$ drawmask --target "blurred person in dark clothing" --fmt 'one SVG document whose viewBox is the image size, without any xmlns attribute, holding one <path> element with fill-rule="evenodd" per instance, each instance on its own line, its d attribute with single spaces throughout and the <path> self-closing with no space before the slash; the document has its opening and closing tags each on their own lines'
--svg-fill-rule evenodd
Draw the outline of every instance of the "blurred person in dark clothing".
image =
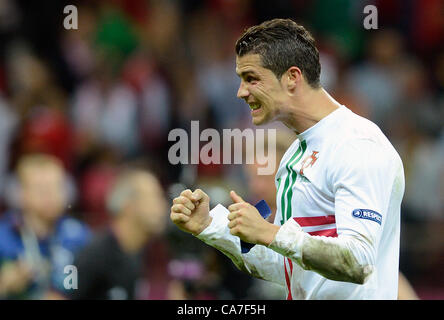
<svg viewBox="0 0 444 320">
<path fill-rule="evenodd" d="M 143 261 L 142 256 L 143 250 L 152 237 L 161 233 L 166 226 L 167 207 L 165 197 L 158 179 L 151 173 L 138 169 L 127 169 L 119 175 L 107 198 L 107 205 L 112 217 L 111 226 L 95 237 L 92 242 L 81 251 L 76 258 L 74 264 L 78 271 L 78 288 L 70 291 L 68 297 L 74 299 L 90 299 L 111 300 L 138 299 L 137 286 L 142 277 L 142 269 Z"/>
<path fill-rule="evenodd" d="M 87 227 L 75 219 L 64 215 L 67 202 L 66 174 L 61 161 L 51 156 L 42 154 L 33 154 L 22 157 L 19 161 L 17 168 L 19 187 L 19 210 L 7 212 L 0 221 L 0 298 L 13 299 L 42 299 L 54 297 L 55 292 L 63 291 L 64 273 L 64 268 L 72 263 L 74 259 L 74 253 L 88 242 L 90 232 Z"/>
</svg>

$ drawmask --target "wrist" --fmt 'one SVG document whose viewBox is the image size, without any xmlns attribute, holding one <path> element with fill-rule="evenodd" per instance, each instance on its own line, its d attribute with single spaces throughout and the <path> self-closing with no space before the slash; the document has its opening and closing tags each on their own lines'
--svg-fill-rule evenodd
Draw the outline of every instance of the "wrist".
<svg viewBox="0 0 444 320">
<path fill-rule="evenodd" d="M 263 234 L 263 235 L 258 244 L 260 244 L 268 247 L 272 242 L 274 239 L 280 228 L 280 227 L 274 224 L 268 223 L 267 228 L 267 229 Z"/>
<path fill-rule="evenodd" d="M 213 218 L 211 216 L 207 216 L 209 217 L 202 223 L 200 228 L 196 231 L 198 232 L 193 232 L 193 235 L 196 236 L 197 236 L 207 228 L 211 223 Z"/>
</svg>

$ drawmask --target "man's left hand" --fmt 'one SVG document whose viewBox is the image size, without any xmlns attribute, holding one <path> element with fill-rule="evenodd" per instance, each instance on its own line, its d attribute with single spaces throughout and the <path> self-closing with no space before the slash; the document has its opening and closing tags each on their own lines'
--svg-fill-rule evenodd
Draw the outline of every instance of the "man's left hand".
<svg viewBox="0 0 444 320">
<path fill-rule="evenodd" d="M 267 246 L 272 242 L 276 234 L 279 230 L 279 226 L 270 223 L 262 217 L 256 208 L 252 205 L 246 202 L 238 195 L 234 191 L 230 191 L 230 196 L 234 203 L 227 208 L 231 212 L 228 214 L 230 233 L 238 237 L 245 242 Z"/>
</svg>

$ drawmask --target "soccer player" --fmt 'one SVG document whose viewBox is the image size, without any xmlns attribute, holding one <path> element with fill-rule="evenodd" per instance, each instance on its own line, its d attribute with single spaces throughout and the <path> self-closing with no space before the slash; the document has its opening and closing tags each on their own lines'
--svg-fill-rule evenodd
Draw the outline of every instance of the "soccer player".
<svg viewBox="0 0 444 320">
<path fill-rule="evenodd" d="M 186 190 L 173 200 L 170 217 L 177 226 L 227 255 L 238 268 L 256 277 L 285 285 L 287 299 L 397 299 L 400 228 L 400 208 L 405 186 L 402 161 L 389 141 L 374 123 L 357 115 L 333 99 L 320 85 L 320 71 L 319 54 L 312 37 L 306 29 L 289 19 L 275 19 L 247 29 L 236 43 L 236 73 L 242 78 L 237 95 L 250 106 L 253 124 L 260 125 L 276 120 L 282 122 L 297 134 L 297 138 L 283 156 L 275 178 L 277 211 L 273 224 L 263 219 L 254 206 L 246 202 L 234 190 L 230 193 L 233 203 L 228 208 L 218 205 L 210 211 L 209 198 L 202 190 Z M 240 239 L 256 245 L 247 253 L 242 253 Z"/>
</svg>

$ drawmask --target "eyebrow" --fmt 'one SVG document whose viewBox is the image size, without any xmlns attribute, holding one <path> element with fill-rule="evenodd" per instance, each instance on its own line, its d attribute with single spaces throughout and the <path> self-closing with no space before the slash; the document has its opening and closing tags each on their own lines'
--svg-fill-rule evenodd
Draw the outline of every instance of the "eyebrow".
<svg viewBox="0 0 444 320">
<path fill-rule="evenodd" d="M 240 73 L 236 73 L 238 72 L 235 73 L 241 78 L 245 77 L 249 74 L 250 74 L 254 76 L 258 76 L 254 71 L 250 70 L 247 70 Z"/>
</svg>

